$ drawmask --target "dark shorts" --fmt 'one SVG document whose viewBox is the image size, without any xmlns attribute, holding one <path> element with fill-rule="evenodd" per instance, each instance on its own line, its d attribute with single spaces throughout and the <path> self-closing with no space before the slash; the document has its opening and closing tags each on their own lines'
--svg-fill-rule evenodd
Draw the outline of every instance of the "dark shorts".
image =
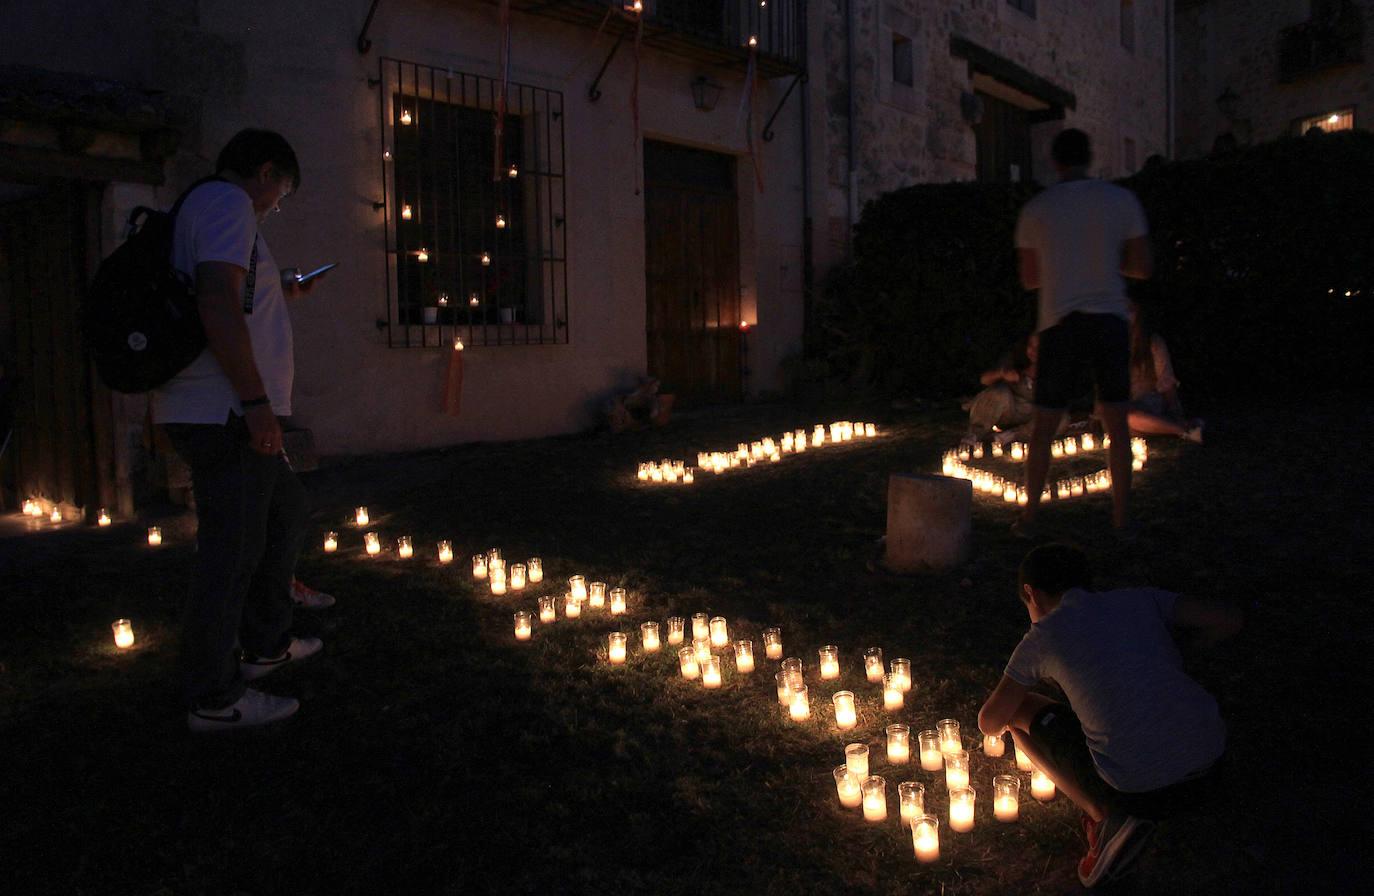
<svg viewBox="0 0 1374 896">
<path fill-rule="evenodd" d="M 1106 403 L 1126 402 L 1130 399 L 1129 348 L 1129 323 L 1124 319 L 1112 314 L 1093 314 L 1075 312 L 1040 333 L 1037 377 L 1035 381 L 1034 404 L 1049 409 L 1064 409 L 1095 386 L 1097 400 Z"/>
<path fill-rule="evenodd" d="M 1066 704 L 1056 703 L 1045 707 L 1036 715 L 1030 726 L 1030 737 L 1035 748 L 1044 755 L 1052 777 L 1068 777 L 1111 811 L 1121 811 L 1140 818 L 1160 819 L 1175 815 L 1208 798 L 1217 780 L 1222 760 L 1174 784 L 1152 791 L 1130 793 L 1117 790 L 1101 778 L 1094 763 L 1079 718 Z"/>
</svg>

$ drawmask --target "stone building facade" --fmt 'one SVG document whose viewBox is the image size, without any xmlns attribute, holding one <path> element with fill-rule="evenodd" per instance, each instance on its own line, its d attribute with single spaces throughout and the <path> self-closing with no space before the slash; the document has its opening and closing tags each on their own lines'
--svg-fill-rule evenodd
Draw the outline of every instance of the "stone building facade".
<svg viewBox="0 0 1374 896">
<path fill-rule="evenodd" d="M 1364 31 L 1374 22 L 1374 0 L 1179 0 L 1177 15 L 1177 153 L 1183 157 L 1206 155 L 1219 141 L 1243 145 L 1295 134 L 1310 126 L 1368 128 L 1374 111 L 1374 69 L 1366 59 Z"/>
</svg>

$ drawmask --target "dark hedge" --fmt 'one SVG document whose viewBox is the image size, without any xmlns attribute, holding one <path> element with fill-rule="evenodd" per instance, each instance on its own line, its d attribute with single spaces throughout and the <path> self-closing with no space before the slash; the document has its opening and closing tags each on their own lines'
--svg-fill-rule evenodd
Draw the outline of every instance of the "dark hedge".
<svg viewBox="0 0 1374 896">
<path fill-rule="evenodd" d="M 1153 311 L 1190 401 L 1270 390 L 1288 392 L 1351 386 L 1370 377 L 1371 290 L 1374 286 L 1374 136 L 1365 131 L 1278 140 L 1214 158 L 1151 165 L 1122 183 L 1138 194 L 1150 219 L 1156 262 L 1155 279 L 1131 288 Z M 1017 212 L 1036 190 L 1024 186 L 956 183 L 914 186 L 887 194 L 867 204 L 854 236 L 854 260 L 832 272 L 814 311 L 808 354 L 825 362 L 830 374 L 890 391 L 937 399 L 974 391 L 978 374 L 1034 325 L 1034 298 L 1017 284 L 1012 234 Z"/>
</svg>

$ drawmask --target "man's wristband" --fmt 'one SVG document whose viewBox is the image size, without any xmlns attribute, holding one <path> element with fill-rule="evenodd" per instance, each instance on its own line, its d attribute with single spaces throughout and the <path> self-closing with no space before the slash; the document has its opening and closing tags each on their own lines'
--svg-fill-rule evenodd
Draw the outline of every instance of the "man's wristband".
<svg viewBox="0 0 1374 896">
<path fill-rule="evenodd" d="M 266 406 L 270 406 L 270 401 L 266 394 L 258 397 L 241 401 L 240 403 L 242 408 L 247 409 L 255 407 Z"/>
</svg>

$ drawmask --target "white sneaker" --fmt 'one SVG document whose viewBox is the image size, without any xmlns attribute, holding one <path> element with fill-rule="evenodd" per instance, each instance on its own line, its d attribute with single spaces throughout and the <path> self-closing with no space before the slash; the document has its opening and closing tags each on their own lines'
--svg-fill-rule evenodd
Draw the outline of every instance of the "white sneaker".
<svg viewBox="0 0 1374 896">
<path fill-rule="evenodd" d="M 240 662 L 240 671 L 243 678 L 248 681 L 256 680 L 293 661 L 299 662 L 317 654 L 322 648 L 322 641 L 318 638 L 297 638 L 293 637 L 287 648 L 279 656 L 267 658 L 261 657 L 246 658 Z"/>
<path fill-rule="evenodd" d="M 295 605 L 304 609 L 321 609 L 333 606 L 336 602 L 336 597 L 312 588 L 297 580 L 293 579 L 291 585 L 291 597 Z"/>
<path fill-rule="evenodd" d="M 222 709 L 210 710 L 190 710 L 187 715 L 188 728 L 193 732 L 211 732 L 228 731 L 264 725 L 291 717 L 299 708 L 299 701 L 294 698 L 272 696 L 252 689 L 246 689 L 242 697 L 233 704 Z"/>
</svg>

